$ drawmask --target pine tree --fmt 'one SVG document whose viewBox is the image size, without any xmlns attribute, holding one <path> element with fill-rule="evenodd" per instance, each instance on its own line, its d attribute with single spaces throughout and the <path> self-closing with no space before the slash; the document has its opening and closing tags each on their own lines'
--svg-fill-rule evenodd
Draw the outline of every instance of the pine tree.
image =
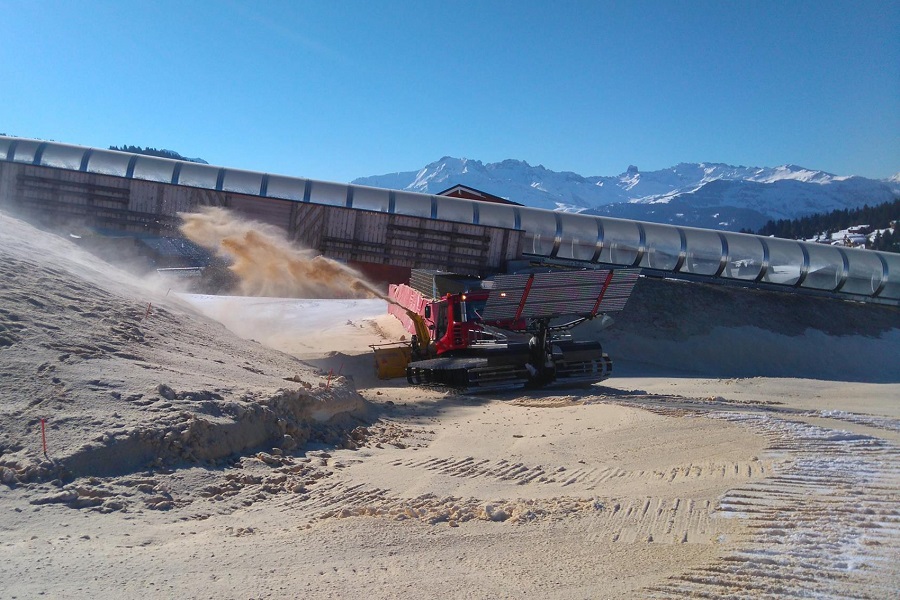
<svg viewBox="0 0 900 600">
<path fill-rule="evenodd" d="M 828 237 L 834 232 L 856 225 L 867 224 L 876 229 L 884 229 L 890 227 L 891 223 L 900 219 L 900 198 L 893 201 L 873 206 L 866 204 L 857 209 L 840 209 L 825 213 L 820 213 L 792 220 L 780 219 L 778 221 L 770 220 L 755 233 L 759 235 L 772 236 L 789 239 L 811 239 L 823 233 Z M 900 232 L 887 230 L 883 235 L 878 235 L 871 248 L 891 252 L 900 252 Z"/>
</svg>

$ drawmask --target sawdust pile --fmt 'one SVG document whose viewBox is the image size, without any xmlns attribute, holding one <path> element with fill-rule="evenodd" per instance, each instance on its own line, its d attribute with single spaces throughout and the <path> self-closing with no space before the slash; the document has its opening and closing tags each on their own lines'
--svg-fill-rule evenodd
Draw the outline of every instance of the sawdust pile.
<svg viewBox="0 0 900 600">
<path fill-rule="evenodd" d="M 286 239 L 283 231 L 273 226 L 244 219 L 226 209 L 206 206 L 200 213 L 182 213 L 181 232 L 192 241 L 216 253 L 231 262 L 229 269 L 240 278 L 240 295 L 251 296 L 313 298 L 384 298 L 383 294 L 357 271 L 339 262 L 316 254 L 315 250 L 299 248 Z"/>
<path fill-rule="evenodd" d="M 217 324 L 199 316 L 176 295 L 162 295 L 141 281 L 83 251 L 68 240 L 32 228 L 28 224 L 0 213 L 0 476 L 0 496 L 19 486 L 34 486 L 51 491 L 49 502 L 109 511 L 126 510 L 131 501 L 120 491 L 88 491 L 80 484 L 60 491 L 61 486 L 83 478 L 124 476 L 155 467 L 191 464 L 220 466 L 261 450 L 291 452 L 315 439 L 338 439 L 367 413 L 368 406 L 347 378 L 328 374 L 293 357 L 234 336 Z M 167 511 L 174 504 L 156 496 L 151 508 Z"/>
</svg>

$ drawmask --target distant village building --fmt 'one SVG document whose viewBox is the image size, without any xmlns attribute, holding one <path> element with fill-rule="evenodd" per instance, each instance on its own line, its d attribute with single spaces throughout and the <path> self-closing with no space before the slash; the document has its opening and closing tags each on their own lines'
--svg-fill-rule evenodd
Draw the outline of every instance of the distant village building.
<svg viewBox="0 0 900 600">
<path fill-rule="evenodd" d="M 832 246 L 841 246 L 848 247 L 865 248 L 869 238 L 865 235 L 845 233 L 842 237 L 833 236 L 831 243 Z"/>
</svg>

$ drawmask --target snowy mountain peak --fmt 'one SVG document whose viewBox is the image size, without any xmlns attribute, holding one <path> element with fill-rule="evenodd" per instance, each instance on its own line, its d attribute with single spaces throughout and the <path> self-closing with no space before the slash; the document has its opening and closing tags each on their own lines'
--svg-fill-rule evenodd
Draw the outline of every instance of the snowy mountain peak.
<svg viewBox="0 0 900 600">
<path fill-rule="evenodd" d="M 520 168 L 528 169 L 533 168 L 526 161 L 513 159 L 506 159 L 498 163 L 494 163 L 499 168 L 509 169 Z M 535 169 L 543 169 L 543 166 L 539 166 Z"/>
<path fill-rule="evenodd" d="M 813 213 L 883 203 L 900 196 L 900 173 L 888 180 L 879 181 L 860 177 L 842 177 L 792 164 L 775 167 L 745 167 L 712 162 L 679 164 L 671 168 L 642 172 L 633 164 L 618 176 L 583 176 L 573 172 L 556 172 L 515 158 L 493 163 L 447 156 L 416 171 L 360 178 L 354 184 L 436 194 L 455 185 L 464 185 L 529 206 L 573 212 L 587 211 L 642 220 L 736 230 L 744 227 L 759 228 L 769 219 L 790 219 Z"/>
<path fill-rule="evenodd" d="M 826 184 L 838 179 L 842 179 L 833 175 L 822 171 L 807 169 L 797 165 L 787 164 L 768 170 L 770 172 L 755 180 L 765 182 L 771 182 L 785 180 L 789 180 L 802 181 L 810 183 Z"/>
</svg>

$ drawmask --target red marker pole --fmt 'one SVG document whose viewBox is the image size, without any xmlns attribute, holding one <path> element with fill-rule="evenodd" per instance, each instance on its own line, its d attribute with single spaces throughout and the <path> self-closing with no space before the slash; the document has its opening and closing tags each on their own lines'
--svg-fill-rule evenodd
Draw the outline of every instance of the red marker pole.
<svg viewBox="0 0 900 600">
<path fill-rule="evenodd" d="M 48 458 L 47 447 L 46 437 L 45 418 L 40 418 L 41 425 L 42 441 L 43 451 L 45 458 Z"/>
</svg>

